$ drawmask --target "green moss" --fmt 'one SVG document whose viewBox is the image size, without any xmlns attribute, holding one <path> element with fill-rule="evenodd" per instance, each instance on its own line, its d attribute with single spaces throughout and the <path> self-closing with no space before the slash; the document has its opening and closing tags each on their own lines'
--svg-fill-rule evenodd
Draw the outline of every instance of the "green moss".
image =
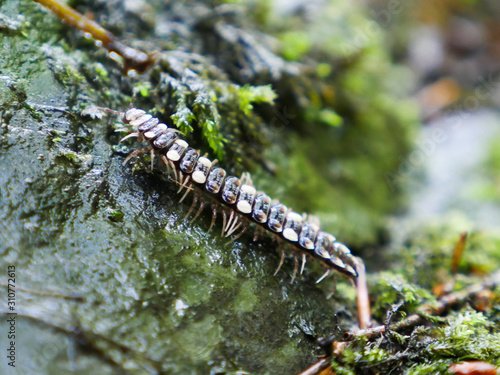
<svg viewBox="0 0 500 375">
<path fill-rule="evenodd" d="M 500 334 L 497 333 L 495 326 L 483 313 L 470 310 L 454 314 L 448 319 L 446 326 L 434 329 L 433 333 L 438 339 L 429 345 L 427 350 L 433 358 L 454 358 L 459 361 L 470 360 L 476 360 L 493 361 L 494 364 L 500 364 Z"/>
<path fill-rule="evenodd" d="M 123 222 L 124 217 L 124 213 L 120 211 L 116 210 L 112 208 L 108 208 L 107 211 L 107 216 L 110 221 L 115 222 Z"/>
<path fill-rule="evenodd" d="M 409 369 L 406 373 L 408 375 L 421 375 L 434 374 L 438 375 L 438 374 L 442 375 L 449 374 L 448 369 L 450 365 L 449 361 L 437 360 L 432 363 L 416 364 Z"/>
<path fill-rule="evenodd" d="M 254 109 L 253 104 L 262 103 L 273 104 L 274 99 L 276 98 L 276 94 L 270 85 L 262 86 L 252 86 L 246 85 L 236 89 L 235 92 L 236 97 L 232 101 L 239 103 L 241 111 L 247 116 L 250 116 Z"/>
<path fill-rule="evenodd" d="M 286 59 L 291 60 L 300 60 L 302 56 L 310 50 L 311 46 L 309 35 L 303 32 L 299 31 L 289 31 L 279 36 L 282 42 L 282 54 Z"/>
<path fill-rule="evenodd" d="M 371 289 L 372 295 L 376 297 L 372 307 L 377 320 L 385 319 L 385 311 L 390 310 L 390 306 L 399 303 L 404 303 L 404 307 L 400 311 L 409 312 L 415 312 L 416 308 L 423 304 L 435 305 L 435 297 L 428 290 L 418 286 L 417 284 L 408 282 L 402 275 L 395 274 L 392 272 L 384 272 L 377 274 L 375 283 Z M 384 315 L 378 315 L 383 311 Z"/>
<path fill-rule="evenodd" d="M 259 301 L 258 295 L 256 293 L 257 286 L 255 280 L 244 280 L 239 286 L 239 291 L 234 300 L 234 305 L 235 313 L 248 312 L 252 311 L 256 305 Z"/>
<path fill-rule="evenodd" d="M 337 374 L 348 374 L 369 371 L 376 373 L 394 371 L 404 374 L 448 373 L 447 369 L 454 363 L 470 360 L 480 360 L 495 364 L 499 364 L 500 346 L 500 337 L 495 326 L 491 322 L 488 317 L 482 313 L 466 309 L 461 312 L 451 314 L 442 324 L 423 330 L 411 336 L 405 336 L 397 334 L 391 334 L 374 342 L 367 343 L 365 338 L 360 338 L 343 352 L 341 358 L 334 360 L 331 365 Z M 416 335 L 423 337 L 432 337 L 432 339 L 419 341 L 415 340 Z"/>
</svg>

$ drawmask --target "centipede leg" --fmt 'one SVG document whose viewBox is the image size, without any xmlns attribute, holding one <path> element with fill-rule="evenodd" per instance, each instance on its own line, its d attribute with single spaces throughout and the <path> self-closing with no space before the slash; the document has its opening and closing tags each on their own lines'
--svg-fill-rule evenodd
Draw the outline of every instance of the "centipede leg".
<svg viewBox="0 0 500 375">
<path fill-rule="evenodd" d="M 174 178 L 176 183 L 180 183 L 181 182 L 177 180 L 176 168 L 174 164 L 171 160 L 168 160 L 169 165 L 172 170 L 173 174 L 174 174 Z"/>
<path fill-rule="evenodd" d="M 285 253 L 284 249 L 280 246 L 281 254 L 281 258 L 278 266 L 276 270 L 273 275 L 274 276 L 276 276 L 284 262 L 285 257 Z"/>
<path fill-rule="evenodd" d="M 203 210 L 205 206 L 205 200 L 203 195 L 202 194 L 200 201 L 200 206 L 197 212 L 191 221 L 191 223 L 195 221 L 199 216 Z"/>
<path fill-rule="evenodd" d="M 222 235 L 224 234 L 224 229 L 226 225 L 227 219 L 227 214 L 225 209 L 222 209 L 223 220 L 223 224 L 222 226 L 223 230 Z"/>
<path fill-rule="evenodd" d="M 254 233 L 253 240 L 255 242 L 256 242 L 262 229 L 260 226 L 257 226 L 257 227 Z"/>
<path fill-rule="evenodd" d="M 153 171 L 154 160 L 155 158 L 155 153 L 154 149 L 151 149 L 150 151 L 151 167 L 151 171 Z"/>
<path fill-rule="evenodd" d="M 190 186 L 186 186 L 186 190 L 187 189 L 183 196 L 182 197 L 179 201 L 179 203 L 183 203 L 182 202 L 186 197 L 189 193 L 190 192 L 193 190 Z"/>
<path fill-rule="evenodd" d="M 243 222 L 238 222 L 240 216 L 236 215 L 235 216 L 233 223 L 229 229 L 226 234 L 226 237 L 228 237 L 231 235 L 238 229 L 242 226 Z"/>
<path fill-rule="evenodd" d="M 172 169 L 174 174 L 175 174 L 175 167 L 171 161 L 164 155 L 163 154 L 160 158 L 163 163 L 164 164 L 166 168 L 168 173 L 170 173 L 171 168 Z"/>
<path fill-rule="evenodd" d="M 179 168 L 178 173 L 178 181 L 182 188 L 184 176 L 181 170 Z M 175 170 L 174 173 L 175 175 Z"/>
<path fill-rule="evenodd" d="M 329 269 L 316 281 L 316 284 L 318 284 L 328 276 L 329 276 L 332 271 L 333 270 Z"/>
<path fill-rule="evenodd" d="M 334 273 L 333 282 L 334 284 L 332 290 L 328 295 L 326 298 L 327 299 L 329 299 L 335 294 L 336 290 L 337 282 L 337 278 Z"/>
<path fill-rule="evenodd" d="M 250 173 L 246 172 L 244 172 L 243 174 L 242 172 L 241 180 L 243 184 L 247 184 L 248 185 L 253 186 L 253 181 L 252 181 Z"/>
<path fill-rule="evenodd" d="M 198 201 L 199 198 L 197 192 L 194 193 L 193 201 L 191 206 L 183 220 L 186 220 L 190 215 Z M 184 197 L 183 198 L 184 200 Z"/>
<path fill-rule="evenodd" d="M 301 266 L 300 275 L 302 275 L 305 267 L 306 261 L 306 255 L 304 252 L 302 255 L 302 262 Z"/>
<path fill-rule="evenodd" d="M 224 215 L 224 223 L 222 232 L 222 236 L 227 237 L 227 234 L 232 223 L 233 219 L 235 215 L 233 210 L 230 210 L 230 212 L 229 219 L 226 224 L 226 218 Z"/>
<path fill-rule="evenodd" d="M 211 203 L 212 215 L 212 220 L 209 228 L 207 232 L 210 232 L 215 223 L 217 216 L 217 204 L 213 199 Z"/>
<path fill-rule="evenodd" d="M 296 256 L 294 256 L 294 268 L 292 276 L 290 283 L 291 284 L 293 284 L 294 281 L 297 273 L 298 271 L 298 260 Z"/>
<path fill-rule="evenodd" d="M 237 240 L 239 238 L 245 233 L 249 226 L 248 223 L 245 222 L 244 228 L 233 238 L 226 244 L 226 246 Z M 242 223 L 239 223 L 241 224 L 237 226 L 239 227 Z"/>
<path fill-rule="evenodd" d="M 242 224 L 242 222 L 238 223 L 239 219 L 239 217 L 232 209 L 231 212 L 228 223 L 227 224 L 223 230 L 223 236 L 228 237 L 234 233 Z"/>
<path fill-rule="evenodd" d="M 184 188 L 188 188 L 190 187 L 186 184 L 189 182 L 191 176 L 189 174 L 185 179 L 180 185 L 180 187 L 178 191 L 177 190 L 177 194 L 181 193 Z M 188 190 L 190 190 L 189 188 Z"/>
<path fill-rule="evenodd" d="M 170 168 L 168 160 L 165 155 L 161 155 L 160 158 L 160 159 L 163 163 L 165 166 L 167 170 L 168 173 L 170 169 Z"/>
<path fill-rule="evenodd" d="M 139 133 L 138 132 L 134 132 L 124 137 L 119 141 L 120 143 L 128 139 L 136 137 L 139 137 Z"/>
<path fill-rule="evenodd" d="M 140 149 L 133 152 L 128 155 L 122 164 L 123 165 L 124 165 L 133 157 L 148 151 L 152 149 L 152 147 L 151 146 L 147 146 L 145 147 Z"/>
</svg>

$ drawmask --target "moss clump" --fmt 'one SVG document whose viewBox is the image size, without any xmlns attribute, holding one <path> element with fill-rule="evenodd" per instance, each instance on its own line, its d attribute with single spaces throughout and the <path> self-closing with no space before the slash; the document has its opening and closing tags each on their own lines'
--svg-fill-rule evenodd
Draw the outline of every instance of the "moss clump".
<svg viewBox="0 0 500 375">
<path fill-rule="evenodd" d="M 500 365 L 500 336 L 498 332 L 498 323 L 493 323 L 492 318 L 496 312 L 479 312 L 466 308 L 459 312 L 454 312 L 445 318 L 437 319 L 433 325 L 418 328 L 407 333 L 401 334 L 389 330 L 383 336 L 375 340 L 368 342 L 366 338 L 362 337 L 353 342 L 332 361 L 332 368 L 339 374 L 353 374 L 360 373 L 367 374 L 388 373 L 392 371 L 402 374 L 447 374 L 450 366 L 455 363 L 474 360 L 483 361 L 496 365 Z"/>
<path fill-rule="evenodd" d="M 373 305 L 374 319 L 381 321 L 386 318 L 385 313 L 392 305 L 403 304 L 396 309 L 403 317 L 408 312 L 414 312 L 417 307 L 425 303 L 431 305 L 435 304 L 435 298 L 429 290 L 421 287 L 417 284 L 408 282 L 401 274 L 396 274 L 392 272 L 383 272 L 376 275 L 376 282 L 371 289 L 371 293 L 375 297 L 375 301 Z"/>
</svg>

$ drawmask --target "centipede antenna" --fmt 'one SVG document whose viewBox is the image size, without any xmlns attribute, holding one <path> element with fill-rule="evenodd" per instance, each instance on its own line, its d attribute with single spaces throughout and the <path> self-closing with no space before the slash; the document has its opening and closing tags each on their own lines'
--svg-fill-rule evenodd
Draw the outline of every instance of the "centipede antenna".
<svg viewBox="0 0 500 375">
<path fill-rule="evenodd" d="M 285 257 L 285 253 L 284 249 L 280 246 L 279 246 L 281 253 L 281 258 L 278 266 L 276 270 L 273 275 L 274 276 L 276 276 L 284 262 Z"/>
<path fill-rule="evenodd" d="M 304 252 L 302 255 L 302 262 L 300 271 L 300 275 L 302 275 L 305 267 L 306 261 L 306 255 Z"/>
<path fill-rule="evenodd" d="M 331 271 L 331 269 L 328 269 L 316 282 L 316 284 L 318 284 L 326 278 L 326 277 L 330 275 Z"/>
<path fill-rule="evenodd" d="M 95 107 L 96 109 L 101 110 L 105 112 L 106 112 L 119 116 L 123 116 L 124 114 L 124 112 L 118 111 L 105 107 Z"/>
<path fill-rule="evenodd" d="M 290 283 L 290 284 L 294 284 L 293 283 L 296 277 L 296 275 L 298 271 L 298 260 L 296 256 L 293 256 L 294 262 L 294 268 L 292 276 Z"/>
<path fill-rule="evenodd" d="M 122 117 L 124 114 L 124 112 L 118 111 L 105 107 L 96 106 L 92 106 L 85 109 L 81 112 L 81 115 L 85 116 L 87 115 L 92 117 L 96 117 L 96 113 L 97 111 L 101 111 L 113 114 Z"/>
</svg>

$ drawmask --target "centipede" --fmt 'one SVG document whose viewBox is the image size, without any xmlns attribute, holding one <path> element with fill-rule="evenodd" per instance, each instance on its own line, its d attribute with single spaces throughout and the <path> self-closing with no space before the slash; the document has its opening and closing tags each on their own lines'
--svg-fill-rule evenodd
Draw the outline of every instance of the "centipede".
<svg viewBox="0 0 500 375">
<path fill-rule="evenodd" d="M 157 156 L 170 173 L 173 182 L 178 186 L 179 202 L 183 202 L 192 191 L 193 201 L 185 217 L 186 219 L 194 213 L 191 222 L 197 219 L 210 202 L 212 219 L 208 232 L 213 228 L 219 215 L 222 215 L 222 236 L 230 239 L 229 243 L 237 240 L 251 227 L 255 227 L 254 242 L 262 231 L 277 241 L 281 256 L 275 275 L 279 272 L 286 256 L 285 247 L 290 250 L 295 264 L 291 284 L 295 280 L 301 258 L 300 274 L 302 274 L 308 257 L 318 260 L 327 270 L 316 282 L 318 283 L 334 273 L 339 273 L 356 283 L 360 328 L 367 328 L 370 324 L 370 312 L 364 262 L 352 253 L 346 245 L 338 241 L 335 236 L 322 230 L 319 220 L 314 216 L 306 214 L 300 214 L 261 191 L 256 189 L 248 172 L 243 173 L 240 177 L 229 175 L 225 169 L 217 165 L 217 160 L 211 160 L 189 145 L 179 130 L 167 125 L 152 115 L 141 109 L 132 106 L 127 110 L 122 112 L 100 107 L 101 110 L 117 115 L 130 131 L 120 142 L 133 138 L 147 145 L 130 153 L 124 160 L 124 166 L 132 158 L 150 152 L 151 169 Z M 109 51 L 110 58 L 117 61 L 127 75 L 136 72 L 144 72 L 154 64 L 155 56 L 125 45 L 106 29 L 69 7 L 54 0 L 34 0 L 51 10 L 65 22 L 84 32 L 85 36 L 93 38 Z M 93 113 L 91 108 L 87 114 Z"/>
<path fill-rule="evenodd" d="M 148 145 L 129 154 L 123 163 L 124 165 L 132 158 L 148 151 L 151 155 L 151 168 L 156 157 L 162 162 L 173 177 L 173 181 L 179 186 L 177 193 L 181 195 L 179 202 L 183 202 L 191 191 L 195 196 L 186 217 L 187 219 L 197 207 L 193 220 L 197 218 L 207 205 L 209 199 L 213 218 L 208 231 L 212 229 L 220 212 L 223 218 L 222 237 L 232 237 L 231 242 L 241 237 L 252 224 L 256 227 L 254 241 L 262 230 L 277 239 L 281 250 L 281 259 L 275 275 L 284 262 L 285 254 L 283 243 L 288 244 L 294 254 L 295 266 L 292 282 L 295 278 L 298 268 L 297 254 L 302 258 L 300 273 L 302 273 L 308 256 L 317 259 L 326 267 L 326 271 L 317 282 L 321 281 L 335 271 L 339 272 L 351 278 L 357 278 L 362 261 L 359 257 L 354 256 L 346 245 L 336 240 L 335 236 L 321 230 L 319 220 L 314 216 L 298 213 L 276 200 L 271 199 L 267 194 L 255 188 L 249 173 L 244 173 L 239 177 L 230 175 L 221 167 L 217 166 L 217 160 L 210 160 L 207 155 L 201 156 L 200 151 L 189 146 L 177 129 L 170 127 L 142 109 L 131 108 L 124 112 L 117 112 L 124 124 L 133 130 L 120 141 L 135 138 Z"/>
</svg>

